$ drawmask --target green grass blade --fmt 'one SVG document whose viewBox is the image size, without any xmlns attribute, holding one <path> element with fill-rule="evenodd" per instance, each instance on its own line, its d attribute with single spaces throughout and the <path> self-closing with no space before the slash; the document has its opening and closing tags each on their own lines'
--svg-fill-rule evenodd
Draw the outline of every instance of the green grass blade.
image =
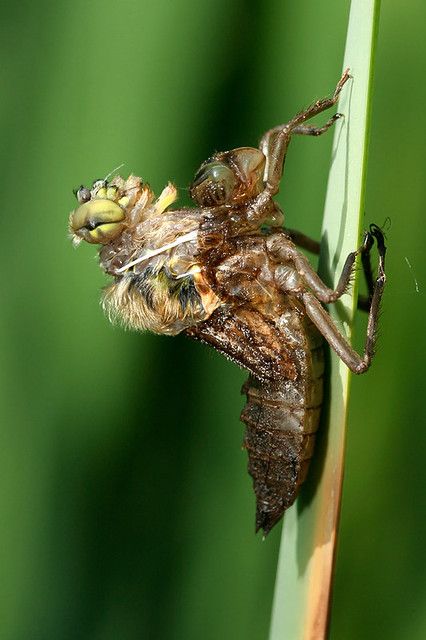
<svg viewBox="0 0 426 640">
<path fill-rule="evenodd" d="M 322 432 L 309 479 L 296 505 L 285 516 L 273 609 L 270 640 L 320 640 L 326 637 L 340 507 L 350 372 L 332 353 L 328 427 L 323 423 Z M 346 256 L 359 245 L 363 214 L 372 73 L 379 11 L 379 0 L 352 0 L 350 12 L 343 69 L 349 67 L 352 78 L 343 90 L 338 109 L 346 118 L 336 127 L 324 215 L 322 252 L 320 262 L 320 272 L 326 283 L 336 283 Z M 356 297 L 343 296 L 343 301 L 329 310 L 349 340 Z"/>
</svg>

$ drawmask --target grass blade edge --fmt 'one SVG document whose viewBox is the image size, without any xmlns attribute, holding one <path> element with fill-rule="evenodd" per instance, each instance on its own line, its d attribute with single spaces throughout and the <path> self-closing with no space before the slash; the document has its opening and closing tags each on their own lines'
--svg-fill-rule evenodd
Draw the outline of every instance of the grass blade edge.
<svg viewBox="0 0 426 640">
<path fill-rule="evenodd" d="M 323 466 L 320 477 L 312 500 L 306 505 L 306 489 L 296 504 L 285 516 L 272 615 L 270 640 L 320 640 L 327 637 L 330 604 L 342 487 L 345 441 L 345 431 L 348 407 L 350 375 L 346 367 L 332 353 L 327 441 L 322 452 Z M 352 0 L 350 12 L 343 69 L 349 67 L 353 78 L 342 93 L 338 109 L 346 118 L 336 127 L 324 215 L 322 252 L 320 262 L 320 273 L 325 281 L 336 282 L 346 256 L 358 246 L 363 220 L 372 77 L 380 4 L 379 0 Z M 356 297 L 345 296 L 330 312 L 350 341 Z M 315 476 L 307 484 L 315 482 Z"/>
</svg>

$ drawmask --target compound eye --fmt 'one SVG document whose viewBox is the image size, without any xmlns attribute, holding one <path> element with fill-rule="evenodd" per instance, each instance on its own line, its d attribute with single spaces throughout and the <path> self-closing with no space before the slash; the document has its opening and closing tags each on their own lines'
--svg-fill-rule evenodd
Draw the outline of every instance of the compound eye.
<svg viewBox="0 0 426 640">
<path fill-rule="evenodd" d="M 91 195 L 90 190 L 85 187 L 82 185 L 81 187 L 74 192 L 79 203 L 80 204 L 82 204 L 89 201 L 91 197 Z"/>
<path fill-rule="evenodd" d="M 125 212 L 119 205 L 112 201 L 107 199 L 91 199 L 90 201 L 82 204 L 70 214 L 70 231 L 72 235 L 94 244 L 108 244 L 120 235 L 124 228 L 125 224 Z"/>
<path fill-rule="evenodd" d="M 192 199 L 200 205 L 205 207 L 216 206 L 230 203 L 237 184 L 237 180 L 233 170 L 227 164 L 217 161 L 212 161 L 202 165 L 196 175 L 190 187 L 190 194 Z"/>
</svg>

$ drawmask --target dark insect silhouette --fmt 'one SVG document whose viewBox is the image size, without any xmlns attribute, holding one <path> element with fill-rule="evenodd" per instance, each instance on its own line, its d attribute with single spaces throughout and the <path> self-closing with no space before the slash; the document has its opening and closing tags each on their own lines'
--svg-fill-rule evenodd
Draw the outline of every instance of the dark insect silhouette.
<svg viewBox="0 0 426 640">
<path fill-rule="evenodd" d="M 246 425 L 244 444 L 249 456 L 249 471 L 253 479 L 257 503 L 256 528 L 268 533 L 295 499 L 308 470 L 320 416 L 323 391 L 323 337 L 353 372 L 362 374 L 370 365 L 374 349 L 379 305 L 385 282 L 384 264 L 385 248 L 383 235 L 377 226 L 371 225 L 359 249 L 349 255 L 336 289 L 330 289 L 320 279 L 296 245 L 315 251 L 318 245 L 303 234 L 283 228 L 283 215 L 273 197 L 278 191 L 288 146 L 292 135 L 321 135 L 340 117 L 337 113 L 322 127 L 306 125 L 305 121 L 333 106 L 349 76 L 347 70 L 339 81 L 332 97 L 319 100 L 286 123 L 265 132 L 258 149 L 245 147 L 215 154 L 200 166 L 189 190 L 196 208 L 168 209 L 177 196 L 175 187 L 170 183 L 156 200 L 148 185 L 136 176 L 95 181 L 91 189 L 80 187 L 76 193 L 79 205 L 70 216 L 70 229 L 75 245 L 82 240 L 102 246 L 99 253 L 101 268 L 114 279 L 103 292 L 103 306 L 111 320 L 117 320 L 127 327 L 172 335 L 182 332 L 213 347 L 250 373 L 243 389 L 248 399 L 240 417 Z M 361 254 L 371 292 L 368 301 L 369 318 L 364 355 L 356 353 L 341 334 L 321 304 L 335 302 L 347 290 L 355 260 Z M 369 256 L 376 240 L 379 258 L 377 278 L 372 278 Z"/>
</svg>

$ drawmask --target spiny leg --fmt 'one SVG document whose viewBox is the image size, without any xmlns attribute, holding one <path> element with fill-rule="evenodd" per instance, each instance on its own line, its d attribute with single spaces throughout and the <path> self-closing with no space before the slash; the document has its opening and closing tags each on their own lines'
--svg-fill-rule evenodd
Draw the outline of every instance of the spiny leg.
<svg viewBox="0 0 426 640">
<path fill-rule="evenodd" d="M 361 251 L 361 260 L 363 271 L 367 286 L 368 292 L 367 296 L 360 294 L 358 296 L 357 305 L 357 309 L 368 313 L 370 308 L 374 287 L 374 282 L 371 265 L 371 256 L 370 251 Z M 320 251 L 320 242 L 319 242 L 300 232 L 293 229 L 285 228 L 285 234 L 290 237 L 292 241 L 295 245 L 304 249 L 315 255 L 319 255 Z"/>
<path fill-rule="evenodd" d="M 278 192 L 279 184 L 282 174 L 285 157 L 290 140 L 293 133 L 308 135 L 321 135 L 334 123 L 337 118 L 331 119 L 322 127 L 304 127 L 303 123 L 307 120 L 335 105 L 342 89 L 349 77 L 349 70 L 347 69 L 343 74 L 338 83 L 332 97 L 321 99 L 317 101 L 305 110 L 299 113 L 287 123 L 274 128 L 266 132 L 262 138 L 259 147 L 264 154 L 267 160 L 264 179 L 266 189 L 270 195 L 274 195 Z"/>
<path fill-rule="evenodd" d="M 343 87 L 349 78 L 349 68 L 343 74 L 338 83 L 332 97 L 319 100 L 297 115 L 287 123 L 274 128 L 266 132 L 260 141 L 259 148 L 265 156 L 266 161 L 263 179 L 264 183 L 264 189 L 246 210 L 246 220 L 251 227 L 259 227 L 268 216 L 271 206 L 271 198 L 278 192 L 288 146 L 294 132 L 304 135 L 321 135 L 336 121 L 337 117 L 332 118 L 322 127 L 306 127 L 303 123 L 307 120 L 335 105 Z"/>
<path fill-rule="evenodd" d="M 364 352 L 361 357 L 348 343 L 337 328 L 331 318 L 312 293 L 308 292 L 302 293 L 300 297 L 304 304 L 307 314 L 340 358 L 352 372 L 359 374 L 365 372 L 370 366 L 376 342 L 379 308 L 386 280 L 385 271 L 385 257 L 386 249 L 382 232 L 377 226 L 370 225 L 370 234 L 376 239 L 379 256 L 378 270 L 370 306 Z"/>
<path fill-rule="evenodd" d="M 326 122 L 323 126 L 319 127 L 308 125 L 300 125 L 295 127 L 292 131 L 292 135 L 304 135 L 317 136 L 321 135 L 327 131 L 337 120 L 343 117 L 343 114 L 337 113 Z"/>
<path fill-rule="evenodd" d="M 277 234 L 270 237 L 267 242 L 268 253 L 276 260 L 281 263 L 292 262 L 296 270 L 303 281 L 313 292 L 318 299 L 325 304 L 329 304 L 338 300 L 346 291 L 350 282 L 353 268 L 356 258 L 360 254 L 369 253 L 374 241 L 374 232 L 366 232 L 362 245 L 355 251 L 350 253 L 346 259 L 337 285 L 335 289 L 331 289 L 325 284 L 312 267 L 306 257 L 297 250 L 293 243 L 287 240 L 283 234 Z"/>
</svg>

